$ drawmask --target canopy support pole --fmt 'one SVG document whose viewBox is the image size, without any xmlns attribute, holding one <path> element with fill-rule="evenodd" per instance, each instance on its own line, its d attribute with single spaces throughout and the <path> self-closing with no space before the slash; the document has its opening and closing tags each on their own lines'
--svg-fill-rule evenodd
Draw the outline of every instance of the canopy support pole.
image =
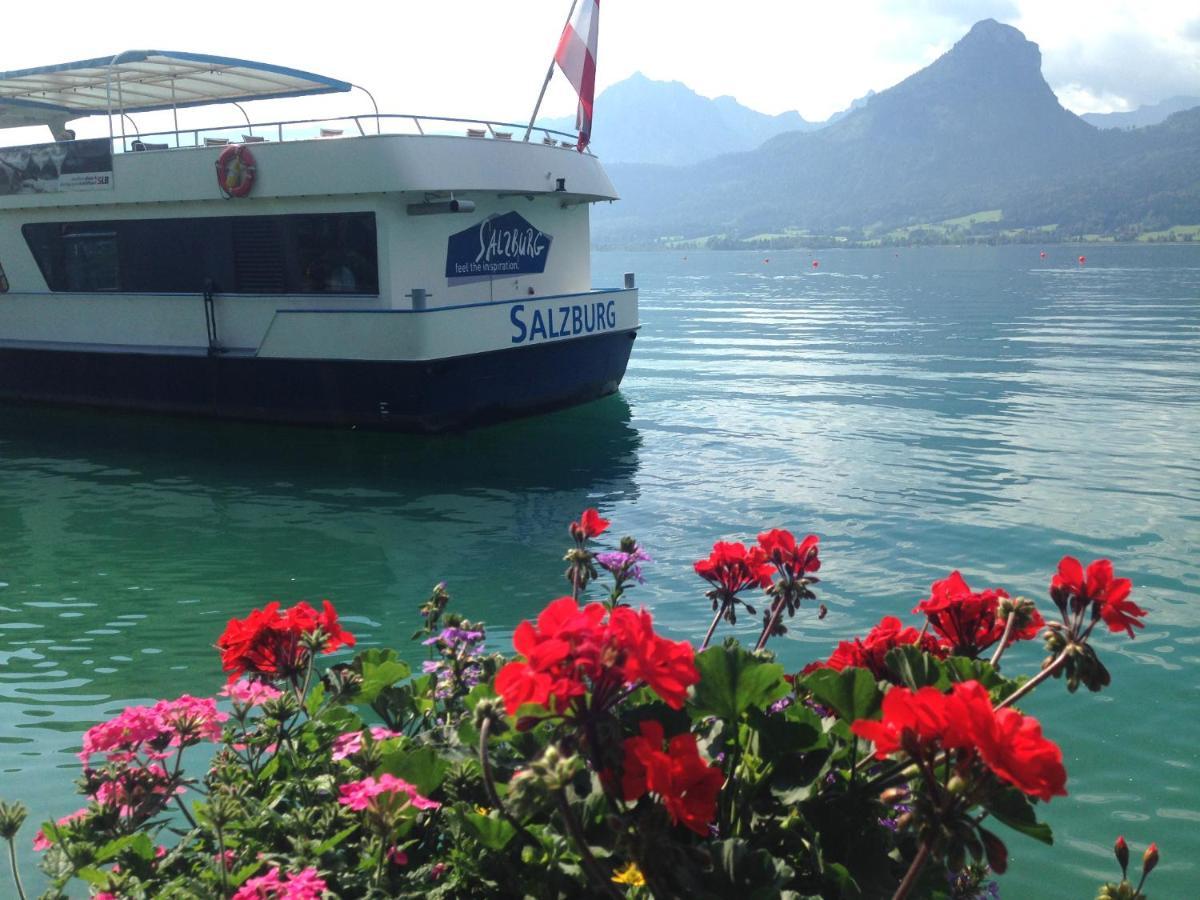
<svg viewBox="0 0 1200 900">
<path fill-rule="evenodd" d="M 552 57 L 540 92 L 532 114 L 523 140 L 528 143 L 542 101 L 552 77 L 556 60 Z M 570 23 L 578 0 L 572 0 L 571 6 L 564 24 L 564 32 Z M 555 55 L 557 55 L 557 46 Z"/>
</svg>

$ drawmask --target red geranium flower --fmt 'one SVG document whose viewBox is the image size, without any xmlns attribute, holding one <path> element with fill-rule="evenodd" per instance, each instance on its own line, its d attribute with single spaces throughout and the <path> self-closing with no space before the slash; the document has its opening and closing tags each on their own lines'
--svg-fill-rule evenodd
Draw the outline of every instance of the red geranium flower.
<svg viewBox="0 0 1200 900">
<path fill-rule="evenodd" d="M 663 751 L 664 733 L 661 724 L 649 719 L 640 724 L 640 735 L 626 739 L 623 744 L 625 753 L 622 780 L 622 790 L 625 801 L 637 800 L 648 792 L 658 794 L 674 824 L 680 824 L 705 837 L 709 836 L 709 826 L 716 816 L 716 800 L 726 778 L 719 767 L 709 764 L 700 756 L 695 736 L 688 732 L 672 737 Z"/>
<path fill-rule="evenodd" d="M 614 703 L 624 687 L 643 681 L 673 708 L 682 708 L 688 687 L 698 681 L 693 648 L 686 642 L 673 642 L 654 633 L 650 613 L 619 606 L 610 612 L 597 602 L 580 607 L 572 597 L 562 597 L 549 604 L 539 616 L 536 625 L 524 620 L 514 632 L 514 648 L 525 658 L 504 665 L 494 683 L 511 716 L 524 703 L 533 703 L 563 713 L 572 702 L 592 695 L 592 712 Z"/>
<path fill-rule="evenodd" d="M 947 746 L 947 737 L 954 725 L 947 709 L 947 696 L 934 687 L 924 687 L 914 691 L 904 687 L 893 687 L 883 696 L 881 721 L 857 720 L 850 726 L 853 733 L 875 743 L 875 757 L 882 759 L 900 750 L 915 758 L 925 757 Z"/>
<path fill-rule="evenodd" d="M 904 687 L 894 687 L 884 696 L 881 721 L 859 720 L 850 725 L 853 733 L 876 743 L 875 757 L 882 759 L 900 750 L 914 758 L 931 759 L 938 751 L 959 751 L 958 766 L 961 772 L 977 760 L 994 775 L 1025 793 L 1048 802 L 1054 796 L 1066 796 L 1066 775 L 1059 746 L 1043 737 L 1038 721 L 1011 708 L 995 709 L 985 688 L 977 680 L 955 684 L 950 694 L 943 694 L 930 686 L 914 692 Z"/>
<path fill-rule="evenodd" d="M 758 544 L 770 561 L 793 580 L 797 580 L 820 569 L 821 564 L 818 554 L 818 535 L 808 534 L 798 546 L 794 536 L 786 529 L 773 529 L 758 535 Z"/>
<path fill-rule="evenodd" d="M 912 612 L 925 612 L 931 625 L 942 637 L 946 647 L 954 655 L 975 657 L 1002 638 L 1006 623 L 999 615 L 1000 601 L 1010 596 L 1003 590 L 996 588 L 973 592 L 959 572 L 954 570 L 946 579 L 933 583 L 930 598 L 920 603 Z M 1035 637 L 1044 623 L 1035 609 L 1022 627 L 1013 629 L 1007 643 Z"/>
<path fill-rule="evenodd" d="M 1060 747 L 1043 737 L 1038 721 L 1011 708 L 994 709 L 986 689 L 979 682 L 971 681 L 955 685 L 948 706 L 951 715 L 963 724 L 970 747 L 977 752 L 985 765 L 1000 778 L 1027 794 L 1048 802 L 1054 796 L 1066 796 L 1066 775 Z"/>
<path fill-rule="evenodd" d="M 222 651 L 222 668 L 229 673 L 229 682 L 249 673 L 275 677 L 292 677 L 301 671 L 307 663 L 308 652 L 302 640 L 319 632 L 324 638 L 320 648 L 322 653 L 329 653 L 343 646 L 355 646 L 355 636 L 341 628 L 335 609 L 326 599 L 320 614 L 304 600 L 280 614 L 278 601 L 270 603 L 261 610 L 255 609 L 244 619 L 230 619 L 216 646 Z"/>
<path fill-rule="evenodd" d="M 748 550 L 742 543 L 717 541 L 714 545 L 709 558 L 694 562 L 694 571 L 730 599 L 739 592 L 753 586 L 765 588 L 771 586 L 773 570 L 762 547 L 754 546 Z"/>
<path fill-rule="evenodd" d="M 610 525 L 610 521 L 601 517 L 595 508 L 588 508 L 582 513 L 579 521 L 571 523 L 569 527 L 570 534 L 574 540 L 582 542 L 583 540 L 596 537 L 603 533 Z"/>
<path fill-rule="evenodd" d="M 1064 611 L 1069 606 L 1076 614 L 1089 604 L 1097 604 L 1100 615 L 1112 632 L 1125 631 L 1134 638 L 1133 628 L 1143 628 L 1145 624 L 1138 619 L 1148 613 L 1128 599 L 1132 586 L 1131 579 L 1115 578 L 1112 563 L 1107 559 L 1094 560 L 1087 568 L 1086 575 L 1079 560 L 1065 555 L 1059 563 L 1057 574 L 1052 578 L 1050 589 L 1052 600 Z"/>
<path fill-rule="evenodd" d="M 614 644 L 623 654 L 624 680 L 629 683 L 644 682 L 673 709 L 681 709 L 686 699 L 688 688 L 699 680 L 694 651 L 687 641 L 672 641 L 661 637 L 654 632 L 650 614 L 644 610 L 634 611 L 628 607 L 618 607 L 610 613 L 609 629 L 615 638 Z"/>
<path fill-rule="evenodd" d="M 849 667 L 857 667 L 869 669 L 877 680 L 893 681 L 893 676 L 885 661 L 888 652 L 898 646 L 915 645 L 924 651 L 939 657 L 945 656 L 946 652 L 932 635 L 923 634 L 913 627 L 907 627 L 896 617 L 889 616 L 883 618 L 865 637 L 839 643 L 827 661 L 821 662 L 812 662 L 803 669 L 803 675 L 822 667 L 840 671 Z"/>
</svg>

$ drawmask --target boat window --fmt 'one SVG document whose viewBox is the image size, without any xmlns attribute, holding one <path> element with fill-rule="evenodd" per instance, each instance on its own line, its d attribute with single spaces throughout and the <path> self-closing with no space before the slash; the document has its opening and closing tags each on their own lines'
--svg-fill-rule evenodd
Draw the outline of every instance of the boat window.
<svg viewBox="0 0 1200 900">
<path fill-rule="evenodd" d="M 219 293 L 274 294 L 283 293 L 378 294 L 377 238 L 374 212 L 350 213 L 203 217 L 70 223 L 28 223 L 21 229 L 51 291 L 120 291 L 148 293 L 200 293 L 210 280 Z"/>
<path fill-rule="evenodd" d="M 93 231 L 67 234 L 63 236 L 63 268 L 66 285 L 65 291 L 113 291 L 119 288 L 118 269 L 117 236 L 113 231 Z"/>
</svg>

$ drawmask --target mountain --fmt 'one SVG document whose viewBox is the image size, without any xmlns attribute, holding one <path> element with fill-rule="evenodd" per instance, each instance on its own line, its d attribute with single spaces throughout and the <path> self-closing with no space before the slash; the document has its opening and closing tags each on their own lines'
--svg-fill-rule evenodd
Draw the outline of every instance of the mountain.
<svg viewBox="0 0 1200 900">
<path fill-rule="evenodd" d="M 1105 129 L 1142 127 L 1159 124 L 1172 114 L 1194 108 L 1200 107 L 1200 97 L 1177 96 L 1152 105 L 1145 105 L 1131 111 L 1102 114 L 1098 113 L 1090 113 L 1080 116 L 1083 120 L 1098 128 Z"/>
<path fill-rule="evenodd" d="M 873 90 L 869 90 L 866 94 L 853 100 L 848 108 L 834 113 L 821 125 L 826 125 L 831 124 L 843 118 L 850 113 L 866 105 L 877 92 Z"/>
<path fill-rule="evenodd" d="M 1189 223 L 1200 222 L 1200 185 L 1185 155 L 1200 151 L 1200 137 L 1187 120 L 1135 132 L 1099 131 L 1062 107 L 1041 74 L 1041 52 L 1016 29 L 989 19 L 978 23 L 940 59 L 818 131 L 779 134 L 756 149 L 677 168 L 624 165 L 609 168 L 624 202 L 598 209 L 592 228 L 598 242 L 648 241 L 660 236 L 749 235 L 805 230 L 828 235 L 847 228 L 870 234 L 901 226 L 941 221 L 987 210 L 1003 210 L 1005 226 L 1079 225 L 1086 221 L 1131 222 L 1155 210 L 1154 200 L 1133 201 L 1125 214 L 1101 196 L 1119 168 L 1131 184 L 1160 195 L 1175 215 L 1194 216 Z"/>
<path fill-rule="evenodd" d="M 610 86 L 595 99 L 592 140 L 595 151 L 608 163 L 639 163 L 685 165 L 726 153 L 753 149 L 777 134 L 820 127 L 805 120 L 795 111 L 770 116 L 745 107 L 728 95 L 712 99 L 702 97 L 680 82 L 656 81 L 637 72 L 629 78 Z M 575 131 L 575 118 L 571 117 L 539 120 L 541 126 L 567 132 Z"/>
</svg>

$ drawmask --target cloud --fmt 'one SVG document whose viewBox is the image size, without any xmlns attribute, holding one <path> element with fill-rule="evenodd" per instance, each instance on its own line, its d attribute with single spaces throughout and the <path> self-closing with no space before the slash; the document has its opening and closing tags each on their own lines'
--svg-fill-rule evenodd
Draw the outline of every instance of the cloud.
<svg viewBox="0 0 1200 900">
<path fill-rule="evenodd" d="M 1185 24 L 1181 31 L 1181 35 L 1185 38 L 1192 41 L 1200 42 L 1200 17 Z"/>
<path fill-rule="evenodd" d="M 893 15 L 906 18 L 941 19 L 947 24 L 959 28 L 967 28 L 981 20 L 991 18 L 1000 21 L 1011 21 L 1019 16 L 1019 8 L 1014 0 L 890 0 L 884 6 Z"/>
<path fill-rule="evenodd" d="M 1193 49 L 1150 34 L 1112 32 L 1098 39 L 1081 40 L 1058 46 L 1044 54 L 1044 73 L 1049 83 L 1062 93 L 1065 105 L 1072 106 L 1069 97 L 1074 100 L 1077 110 L 1090 105 L 1084 98 L 1091 97 L 1101 101 L 1096 106 L 1112 108 L 1133 108 L 1180 95 L 1200 95 L 1200 64 Z"/>
</svg>

